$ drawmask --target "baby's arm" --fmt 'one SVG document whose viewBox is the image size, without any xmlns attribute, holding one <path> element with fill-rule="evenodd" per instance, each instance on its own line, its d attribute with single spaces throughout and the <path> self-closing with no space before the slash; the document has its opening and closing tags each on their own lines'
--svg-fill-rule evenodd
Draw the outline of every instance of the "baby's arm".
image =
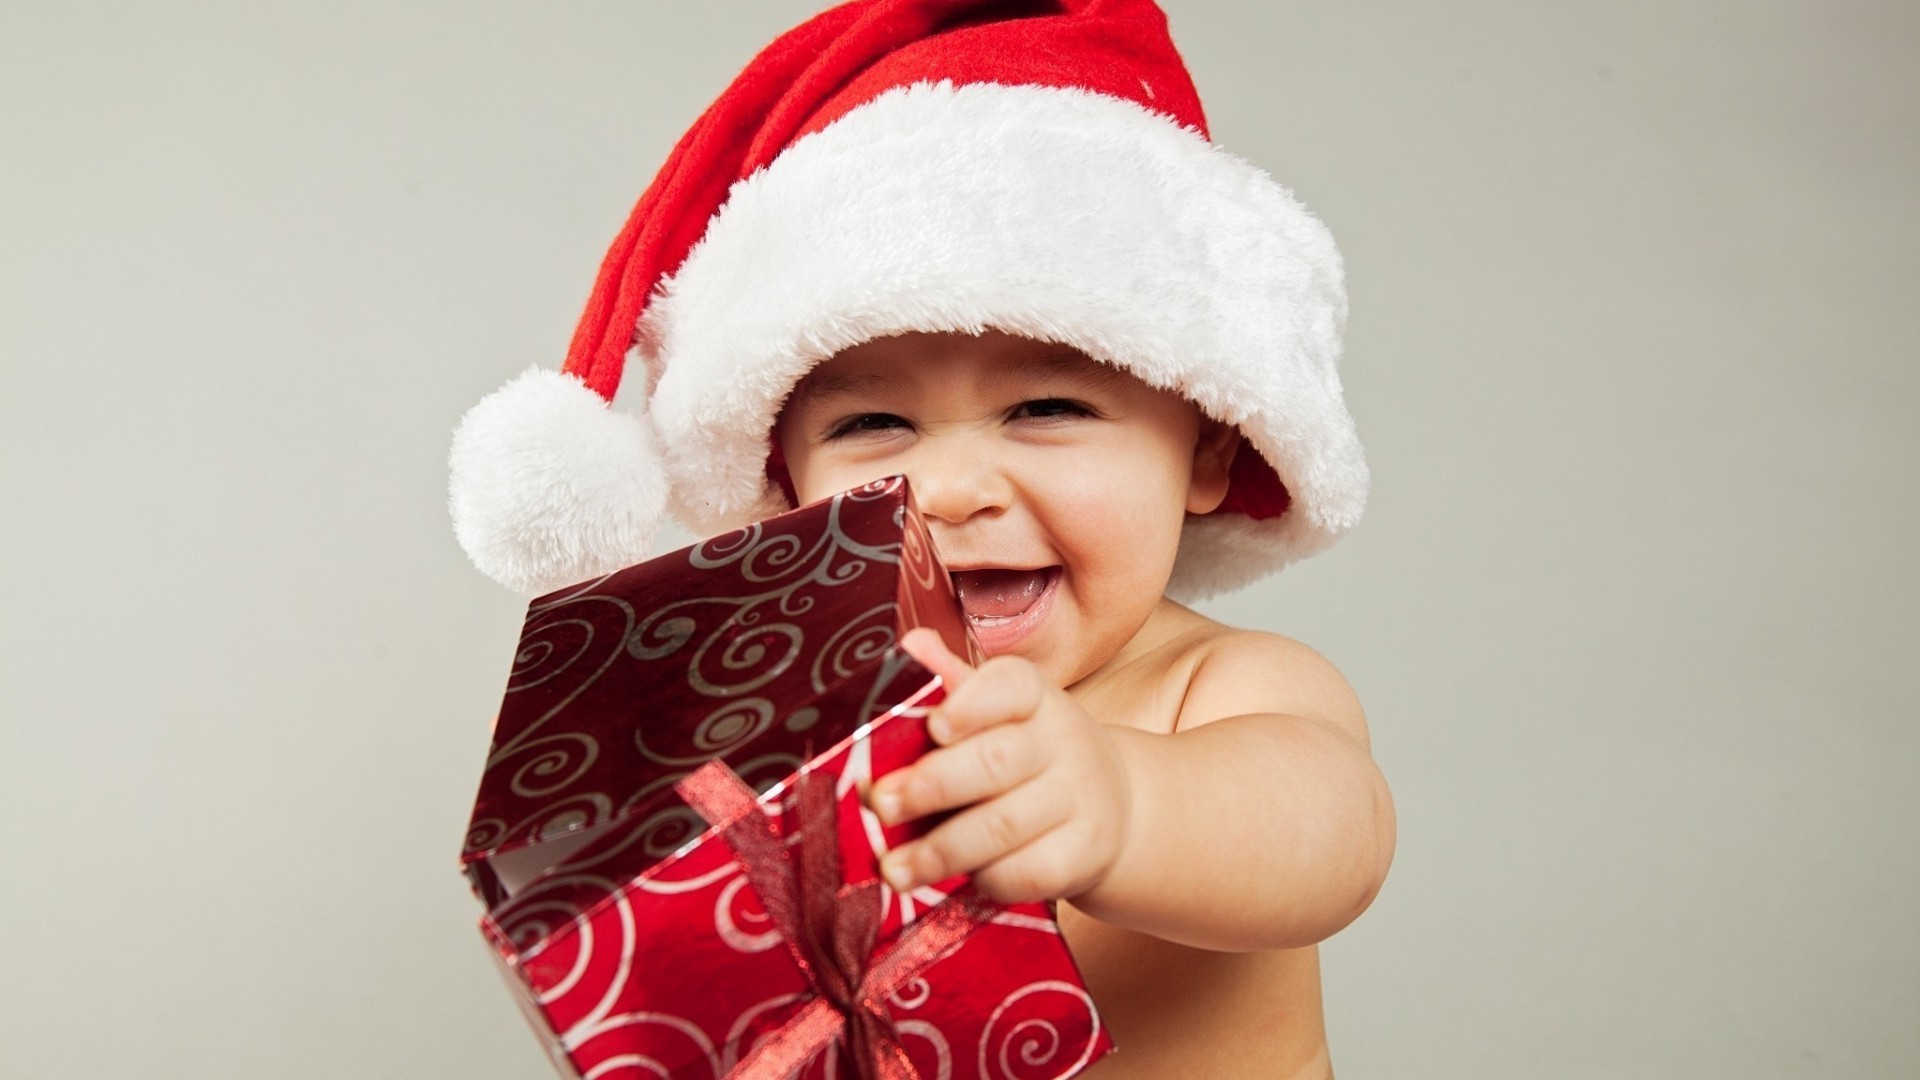
<svg viewBox="0 0 1920 1080">
<path fill-rule="evenodd" d="M 1095 917 L 1186 944 L 1221 949 L 1281 948 L 1315 943 L 1337 932 L 1365 910 L 1382 884 L 1393 854 L 1395 827 L 1391 796 L 1373 759 L 1364 717 L 1350 686 L 1330 663 L 1302 644 L 1268 634 L 1236 633 L 1217 642 L 1192 676 L 1175 735 L 1108 728 L 1129 764 L 1133 806 L 1129 843 L 1099 887 L 1075 899 L 1075 905 Z"/>
<path fill-rule="evenodd" d="M 1370 757 L 1364 719 L 1349 687 L 1329 663 L 1302 645 L 1273 636 L 1241 632 L 1216 640 L 1191 676 L 1174 735 L 1159 735 L 1098 723 L 1026 661 L 1004 656 L 972 670 L 929 635 L 915 633 L 905 644 L 949 684 L 951 696 L 935 713 L 936 738 L 947 747 L 875 785 L 875 808 L 888 820 L 905 820 L 942 809 L 967 807 L 926 837 L 891 854 L 885 867 L 896 885 L 931 881 L 969 870 L 988 893 L 1010 900 L 1066 897 L 1094 917 L 1184 944 L 1227 951 L 1295 947 L 1325 939 L 1363 911 L 1381 885 L 1393 850 L 1393 813 L 1386 786 Z"/>
</svg>

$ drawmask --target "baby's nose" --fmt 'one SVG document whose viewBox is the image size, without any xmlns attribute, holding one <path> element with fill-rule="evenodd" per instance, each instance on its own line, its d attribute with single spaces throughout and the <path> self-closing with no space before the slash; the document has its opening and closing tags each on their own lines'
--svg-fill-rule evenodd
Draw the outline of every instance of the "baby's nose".
<svg viewBox="0 0 1920 1080">
<path fill-rule="evenodd" d="M 1012 499 L 1013 485 L 1001 464 L 968 439 L 952 445 L 924 447 L 909 464 L 906 472 L 915 503 L 925 517 L 950 524 L 959 524 L 981 514 L 992 514 L 1006 509 Z"/>
</svg>

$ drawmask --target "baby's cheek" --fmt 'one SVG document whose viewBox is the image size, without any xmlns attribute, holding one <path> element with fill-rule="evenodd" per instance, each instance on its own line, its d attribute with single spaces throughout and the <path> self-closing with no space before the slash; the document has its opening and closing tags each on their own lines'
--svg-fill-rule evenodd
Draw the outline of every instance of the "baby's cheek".
<svg viewBox="0 0 1920 1080">
<path fill-rule="evenodd" d="M 858 486 L 872 479 L 879 479 L 880 475 L 865 475 L 865 471 L 818 449 L 803 448 L 787 457 L 787 470 L 799 505 L 823 499 Z"/>
<path fill-rule="evenodd" d="M 1164 531 L 1169 517 L 1183 517 L 1184 501 L 1163 478 L 1148 470 L 1125 467 L 1125 457 L 1116 457 L 1104 467 L 1096 466 L 1074 471 L 1064 482 L 1056 502 L 1063 519 L 1078 522 L 1082 542 L 1100 547 L 1127 546 Z"/>
</svg>

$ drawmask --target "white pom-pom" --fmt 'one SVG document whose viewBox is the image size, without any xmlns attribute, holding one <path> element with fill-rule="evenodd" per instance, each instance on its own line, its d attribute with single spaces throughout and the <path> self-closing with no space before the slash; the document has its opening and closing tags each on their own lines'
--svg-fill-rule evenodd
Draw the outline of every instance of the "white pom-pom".
<svg viewBox="0 0 1920 1080">
<path fill-rule="evenodd" d="M 456 428 L 450 454 L 450 506 L 456 538 L 476 566 L 499 583 L 531 597 L 642 561 L 665 515 L 669 486 L 657 440 L 646 418 L 614 409 L 575 377 L 533 367 L 474 405 Z"/>
</svg>

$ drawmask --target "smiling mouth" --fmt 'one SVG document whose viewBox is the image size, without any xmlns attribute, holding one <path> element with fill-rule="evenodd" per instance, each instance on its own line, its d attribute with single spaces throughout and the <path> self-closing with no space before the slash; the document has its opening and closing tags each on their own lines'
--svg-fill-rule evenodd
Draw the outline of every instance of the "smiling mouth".
<svg viewBox="0 0 1920 1080">
<path fill-rule="evenodd" d="M 951 576 L 960 604 L 970 623 L 978 630 L 1007 624 L 1026 614 L 1046 593 L 1059 573 L 1059 566 L 1030 569 L 992 568 L 956 571 Z"/>
</svg>

